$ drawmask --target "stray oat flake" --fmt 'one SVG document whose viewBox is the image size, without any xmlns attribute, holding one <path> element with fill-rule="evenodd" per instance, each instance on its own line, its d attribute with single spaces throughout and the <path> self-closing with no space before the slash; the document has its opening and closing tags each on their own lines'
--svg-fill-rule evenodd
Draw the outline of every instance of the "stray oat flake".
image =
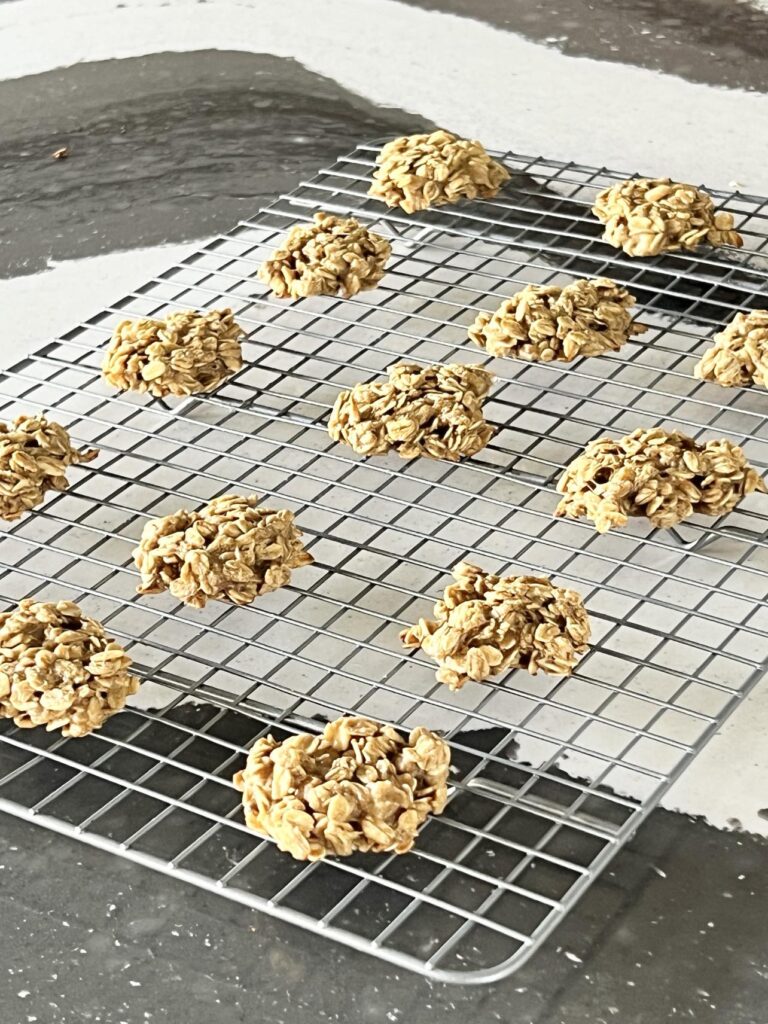
<svg viewBox="0 0 768 1024">
<path fill-rule="evenodd" d="M 395 728 L 363 717 L 343 717 L 327 724 L 320 735 L 302 732 L 279 741 L 269 735 L 258 740 L 250 750 L 245 768 L 234 776 L 234 785 L 241 791 L 247 827 L 276 841 L 279 849 L 299 860 L 319 860 L 327 855 L 348 856 L 354 853 L 405 853 L 411 849 L 421 826 L 430 814 L 440 814 L 446 805 L 450 752 L 447 742 L 423 726 L 413 729 L 406 740 Z"/>
</svg>

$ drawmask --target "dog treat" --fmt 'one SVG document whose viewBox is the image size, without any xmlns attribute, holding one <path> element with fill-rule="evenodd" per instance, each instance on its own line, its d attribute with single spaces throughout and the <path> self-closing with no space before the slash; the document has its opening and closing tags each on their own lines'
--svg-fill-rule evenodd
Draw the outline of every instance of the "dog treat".
<svg viewBox="0 0 768 1024">
<path fill-rule="evenodd" d="M 146 522 L 139 545 L 132 554 L 142 579 L 137 593 L 148 594 L 169 591 L 177 599 L 193 607 L 203 608 L 210 599 L 231 601 L 241 606 L 288 583 L 293 569 L 312 563 L 313 557 L 304 550 L 300 530 L 295 526 L 293 512 L 258 508 L 260 498 L 253 496 L 224 495 L 215 499 L 197 513 L 184 510 Z"/>
<path fill-rule="evenodd" d="M 386 144 L 377 156 L 377 168 L 368 194 L 392 207 L 400 207 L 405 213 L 412 213 L 429 207 L 455 203 L 461 199 L 492 198 L 511 176 L 504 166 L 490 157 L 478 141 L 463 139 L 443 129 L 429 134 L 417 134 L 398 138 Z"/>
<path fill-rule="evenodd" d="M 389 380 L 363 383 L 339 394 L 329 420 L 329 434 L 334 440 L 348 444 L 361 455 L 381 455 L 393 450 L 406 459 L 421 456 L 452 461 L 475 454 L 487 444 L 494 431 L 484 418 L 482 405 L 493 381 L 493 376 L 479 366 L 459 364 L 425 366 L 401 362 L 388 368 Z"/>
<path fill-rule="evenodd" d="M 65 737 L 81 737 L 102 726 L 105 721 L 124 707 L 127 698 L 139 690 L 139 679 L 128 672 L 132 660 L 117 641 L 108 639 L 101 623 L 84 616 L 77 604 L 69 601 L 46 602 L 24 599 L 10 612 L 0 614 L 0 718 L 12 718 L 17 727 L 26 728 L 44 725 L 47 731 L 60 729 Z"/>
<path fill-rule="evenodd" d="M 746 387 L 754 384 L 768 388 L 768 310 L 755 310 L 748 313 L 738 313 L 722 332 L 715 335 L 713 346 L 706 351 L 694 369 L 694 374 L 697 378 L 719 384 L 724 387 Z"/>
<path fill-rule="evenodd" d="M 252 830 L 275 839 L 279 848 L 299 860 L 317 860 L 329 855 L 347 856 L 356 852 L 405 853 L 412 848 L 419 829 L 429 814 L 441 814 L 446 802 L 450 754 L 449 744 L 423 726 L 412 730 L 407 741 L 393 728 L 362 717 L 343 717 L 326 725 L 321 735 L 301 733 L 279 742 L 270 735 L 257 741 L 249 753 L 246 767 L 234 776 L 234 785 L 242 792 L 246 823 Z"/>
<path fill-rule="evenodd" d="M 577 280 L 564 287 L 529 284 L 510 298 L 503 301 L 494 313 L 480 312 L 469 330 L 469 338 L 495 357 L 511 356 L 530 361 L 569 361 L 581 356 L 594 356 L 619 349 L 632 335 L 644 332 L 648 328 L 632 320 L 630 310 L 637 300 L 625 289 L 607 278 Z"/>
<path fill-rule="evenodd" d="M 20 415 L 11 423 L 0 423 L 0 518 L 9 521 L 16 520 L 25 512 L 40 504 L 48 490 L 63 491 L 68 490 L 66 471 L 69 466 L 94 459 L 98 453 L 97 449 L 77 449 L 73 447 L 68 431 L 58 423 L 47 420 L 44 416 Z"/>
<path fill-rule="evenodd" d="M 244 332 L 234 319 L 230 308 L 200 313 L 194 310 L 175 312 L 161 319 L 124 320 L 116 327 L 102 366 L 102 377 L 113 387 L 126 391 L 149 392 L 156 397 L 185 396 L 212 391 L 242 367 L 241 338 Z"/>
<path fill-rule="evenodd" d="M 726 439 L 711 440 L 702 445 L 684 434 L 657 428 L 639 429 L 618 440 L 605 438 L 593 441 L 567 467 L 558 484 L 557 490 L 563 495 L 554 516 L 577 519 L 583 516 L 592 519 L 598 532 L 604 533 L 615 527 L 626 525 L 629 517 L 646 516 L 656 528 L 671 528 L 696 513 L 712 516 L 721 516 L 731 511 L 744 496 L 756 491 L 766 492 L 766 486 L 756 470 L 749 465 L 741 448 Z"/>
<path fill-rule="evenodd" d="M 624 180 L 598 194 L 592 211 L 605 226 L 603 239 L 617 248 L 621 248 L 630 256 L 652 256 L 665 252 L 694 249 L 701 244 L 741 246 L 744 240 L 734 228 L 734 218 L 730 213 L 715 210 L 712 199 L 708 194 L 689 184 L 674 182 L 670 178 Z"/>
<path fill-rule="evenodd" d="M 312 223 L 301 223 L 292 227 L 270 258 L 262 263 L 258 273 L 259 279 L 268 285 L 277 298 L 302 298 L 319 295 L 340 295 L 350 297 L 363 290 L 373 289 L 383 277 L 391 251 L 390 242 L 371 231 L 352 217 L 344 218 L 318 211 Z"/>
<path fill-rule="evenodd" d="M 473 565 L 462 562 L 453 569 L 454 582 L 446 587 L 443 598 L 434 605 L 435 620 L 420 619 L 417 624 L 400 632 L 401 641 L 407 648 L 420 648 L 438 663 L 437 679 L 453 690 L 461 689 L 468 680 L 480 681 L 513 669 L 522 668 L 534 675 L 541 671 L 554 675 L 569 675 L 580 655 L 586 651 L 590 635 L 590 622 L 581 597 L 577 592 L 555 586 L 546 578 L 530 576 L 495 576 Z"/>
</svg>

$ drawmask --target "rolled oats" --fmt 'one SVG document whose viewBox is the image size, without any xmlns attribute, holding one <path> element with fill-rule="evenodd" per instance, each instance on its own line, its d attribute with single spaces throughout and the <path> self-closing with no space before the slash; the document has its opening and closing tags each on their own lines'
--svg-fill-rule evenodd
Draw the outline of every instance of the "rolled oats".
<svg viewBox="0 0 768 1024">
<path fill-rule="evenodd" d="M 715 335 L 713 347 L 706 351 L 694 369 L 694 375 L 700 379 L 714 382 L 724 387 L 745 387 L 755 384 L 768 388 L 768 309 L 738 313 L 722 332 Z"/>
<path fill-rule="evenodd" d="M 605 226 L 604 240 L 617 248 L 621 248 L 630 256 L 652 256 L 664 252 L 695 249 L 699 244 L 742 246 L 744 240 L 734 228 L 734 218 L 730 213 L 715 210 L 712 199 L 708 194 L 689 184 L 674 182 L 668 178 L 651 179 L 641 178 L 623 181 L 601 192 L 597 197 L 592 211 Z"/>
<path fill-rule="evenodd" d="M 279 848 L 299 860 L 317 860 L 329 855 L 347 856 L 357 852 L 407 852 L 413 845 L 419 829 L 429 814 L 440 814 L 446 804 L 450 751 L 446 742 L 422 726 L 413 730 L 406 741 L 394 728 L 360 717 L 343 717 L 326 725 L 321 735 L 301 733 L 279 742 L 270 735 L 257 741 L 249 753 L 246 767 L 234 776 L 234 785 L 242 792 L 246 823 L 252 830 L 275 839 Z"/>
<path fill-rule="evenodd" d="M 352 217 L 344 218 L 321 212 L 314 214 L 313 223 L 303 223 L 293 226 L 270 258 L 261 265 L 258 274 L 260 280 L 269 285 L 272 292 L 278 298 L 300 298 L 319 295 L 335 295 L 340 293 L 345 297 L 351 297 L 361 291 L 374 288 L 384 275 L 386 263 L 391 253 L 390 242 L 371 231 Z"/>
<path fill-rule="evenodd" d="M 392 207 L 399 206 L 405 213 L 412 213 L 429 207 L 455 203 L 461 199 L 492 198 L 511 176 L 504 166 L 491 158 L 478 141 L 464 139 L 444 130 L 438 130 L 430 134 L 419 134 L 400 137 L 386 144 L 377 156 L 377 166 L 368 194 Z"/>
<path fill-rule="evenodd" d="M 132 660 L 116 641 L 108 639 L 100 622 L 84 616 L 77 604 L 67 601 L 45 602 L 24 598 L 14 610 L 0 615 L 0 718 L 12 718 L 17 727 L 26 728 L 44 725 L 47 731 L 60 729 L 65 737 L 81 737 L 98 728 L 111 716 L 123 708 L 128 697 L 139 690 L 139 678 L 127 672 Z"/>
<path fill-rule="evenodd" d="M 443 598 L 434 605 L 435 620 L 422 619 L 415 625 L 400 632 L 401 640 L 407 648 L 420 648 L 438 663 L 437 679 L 453 690 L 460 689 L 469 680 L 479 681 L 521 667 L 534 675 L 539 671 L 555 675 L 569 675 L 580 655 L 586 651 L 590 635 L 590 622 L 581 597 L 577 592 L 555 586 L 548 578 L 529 576 L 496 577 L 469 563 L 460 563 L 452 570 L 455 582 L 446 587 Z"/>
<path fill-rule="evenodd" d="M 457 364 L 426 366 L 402 362 L 388 368 L 389 381 L 362 383 L 340 393 L 332 411 L 328 428 L 332 439 L 348 444 L 361 455 L 381 455 L 393 450 L 406 459 L 421 456 L 452 461 L 475 454 L 487 444 L 494 431 L 484 418 L 482 406 L 494 378 L 480 366 Z"/>
<path fill-rule="evenodd" d="M 726 439 L 711 440 L 702 445 L 684 434 L 657 428 L 640 429 L 618 440 L 605 438 L 594 441 L 567 467 L 558 484 L 558 491 L 564 495 L 554 514 L 575 519 L 583 516 L 592 519 L 599 533 L 627 523 L 629 516 L 646 516 L 656 528 L 671 528 L 696 513 L 719 517 L 732 510 L 744 496 L 756 491 L 766 492 L 765 483 L 747 461 L 741 448 Z"/>
<path fill-rule="evenodd" d="M 0 422 L 0 518 L 10 521 L 16 520 L 25 512 L 40 504 L 48 490 L 65 491 L 69 487 L 65 472 L 69 466 L 93 460 L 99 454 L 97 449 L 77 449 L 73 447 L 67 430 L 62 426 L 41 416 L 21 415 L 10 424 Z"/>
<path fill-rule="evenodd" d="M 177 599 L 193 607 L 203 608 L 210 599 L 231 601 L 241 606 L 288 583 L 293 569 L 312 563 L 313 558 L 303 547 L 300 530 L 295 526 L 293 513 L 287 510 L 276 511 L 257 507 L 260 499 L 255 496 L 224 495 L 213 500 L 197 513 L 184 510 L 146 522 L 139 545 L 133 552 L 136 565 L 141 575 L 138 593 L 147 594 L 169 591 Z"/>
<path fill-rule="evenodd" d="M 151 393 L 154 397 L 185 396 L 212 391 L 242 367 L 241 338 L 244 332 L 236 322 L 230 308 L 202 313 L 192 310 L 172 313 L 162 319 L 123 320 L 115 329 L 102 366 L 102 377 L 111 385 L 122 390 Z"/>
<path fill-rule="evenodd" d="M 610 351 L 617 351 L 632 335 L 644 332 L 648 328 L 632 320 L 630 310 L 637 300 L 625 289 L 607 278 L 577 280 L 564 287 L 530 284 L 502 303 L 494 313 L 480 312 L 469 330 L 469 338 L 495 357 L 511 356 L 530 361 L 569 361 L 581 356 L 595 356 Z"/>
</svg>

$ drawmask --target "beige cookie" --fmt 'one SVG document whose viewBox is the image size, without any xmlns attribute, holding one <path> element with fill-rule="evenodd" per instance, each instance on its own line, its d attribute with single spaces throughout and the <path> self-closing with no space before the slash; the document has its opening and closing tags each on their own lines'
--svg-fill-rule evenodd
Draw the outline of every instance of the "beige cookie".
<svg viewBox="0 0 768 1024">
<path fill-rule="evenodd" d="M 213 500 L 198 512 L 181 511 L 146 522 L 138 547 L 133 551 L 135 563 L 141 575 L 139 594 L 150 594 L 168 591 L 179 600 L 193 607 L 203 608 L 209 600 L 226 600 L 243 605 L 288 583 L 293 569 L 313 563 L 312 557 L 304 548 L 291 511 L 261 508 L 257 496 L 224 495 Z"/>
<path fill-rule="evenodd" d="M 376 158 L 377 167 L 368 194 L 392 207 L 398 207 L 408 214 L 430 207 L 456 203 L 462 199 L 492 198 L 511 176 L 506 168 L 487 154 L 483 146 L 476 140 L 463 139 L 445 130 L 438 130 L 432 133 L 399 137 L 385 145 Z"/>
<path fill-rule="evenodd" d="M 487 444 L 494 431 L 484 418 L 482 405 L 493 381 L 493 376 L 478 365 L 453 364 L 429 366 L 401 362 L 388 369 L 389 380 L 362 383 L 340 393 L 331 414 L 328 427 L 330 436 L 335 440 L 349 445 L 361 455 L 382 455 L 394 450 L 403 458 L 426 457 L 453 461 L 476 454 Z"/>
<path fill-rule="evenodd" d="M 548 578 L 529 576 L 495 576 L 467 563 L 460 563 L 453 570 L 454 582 L 446 588 L 443 597 L 434 607 L 435 620 L 421 619 L 416 625 L 400 632 L 405 647 L 420 648 L 438 663 L 437 679 L 455 691 L 471 680 L 480 681 L 519 667 L 534 675 L 539 671 L 555 675 L 569 675 L 580 655 L 586 651 L 590 635 L 589 619 L 581 597 L 577 592 L 555 586 Z"/>
<path fill-rule="evenodd" d="M 41 504 L 48 490 L 65 491 L 69 486 L 66 473 L 69 466 L 93 460 L 99 454 L 97 449 L 76 449 L 72 444 L 68 431 L 59 424 L 37 415 L 21 415 L 10 424 L 0 422 L 0 518 L 10 521 L 16 520 L 25 512 Z"/>
<path fill-rule="evenodd" d="M 20 729 L 44 725 L 47 731 L 59 729 L 65 737 L 81 737 L 102 726 L 105 721 L 123 708 L 128 697 L 138 691 L 139 679 L 128 671 L 132 661 L 118 642 L 108 639 L 101 622 L 84 616 L 77 604 L 69 601 L 44 602 L 24 598 L 13 611 L 0 615 L 0 717 L 11 718 Z"/>
<path fill-rule="evenodd" d="M 595 356 L 618 350 L 633 336 L 644 332 L 647 328 L 632 319 L 631 308 L 637 301 L 626 289 L 607 278 L 577 280 L 563 287 L 552 285 L 545 286 L 530 284 L 502 303 L 494 313 L 480 312 L 469 330 L 469 338 L 496 358 L 509 356 L 529 361 L 570 361 L 581 356 Z"/>
<path fill-rule="evenodd" d="M 344 218 L 318 211 L 312 222 L 295 225 L 282 240 L 271 256 L 261 265 L 258 275 L 260 280 L 269 285 L 272 294 L 279 298 L 304 298 L 312 296 L 340 294 L 350 298 L 361 291 L 374 288 L 382 278 L 391 252 L 390 243 L 383 237 L 369 230 L 352 217 Z"/>
<path fill-rule="evenodd" d="M 599 533 L 627 523 L 629 517 L 646 516 L 657 529 L 673 527 L 695 513 L 719 517 L 731 511 L 743 497 L 755 491 L 766 491 L 765 484 L 756 470 L 749 465 L 741 448 L 724 438 L 701 444 L 684 434 L 658 428 L 640 429 L 617 440 L 605 438 L 591 442 L 567 467 L 558 484 L 558 490 L 563 496 L 555 512 L 556 516 L 577 519 L 583 516 L 592 519 Z"/>
<path fill-rule="evenodd" d="M 212 391 L 242 367 L 241 338 L 244 332 L 236 322 L 230 308 L 202 313 L 192 310 L 172 313 L 165 317 L 122 321 L 115 329 L 102 366 L 102 376 L 111 386 L 125 391 L 148 392 L 156 397 L 185 396 Z"/>
<path fill-rule="evenodd" d="M 753 385 L 768 387 L 768 308 L 747 313 L 739 312 L 723 330 L 715 335 L 713 346 L 705 352 L 694 370 L 694 375 L 700 379 L 713 382 L 725 387 L 747 387 Z"/>
<path fill-rule="evenodd" d="M 446 803 L 450 753 L 449 744 L 424 727 L 415 728 L 406 739 L 395 729 L 363 717 L 343 717 L 326 725 L 321 735 L 300 733 L 279 742 L 270 735 L 257 741 L 249 753 L 246 767 L 235 775 L 234 784 L 242 793 L 246 823 L 252 830 L 275 839 L 279 848 L 299 860 L 319 860 L 327 855 L 346 856 L 356 853 L 405 853 L 412 848 L 420 827 L 429 815 L 441 813 Z"/>
<path fill-rule="evenodd" d="M 602 239 L 617 248 L 621 248 L 630 256 L 653 256 L 661 253 L 696 249 L 700 244 L 742 246 L 743 238 L 734 228 L 734 218 L 729 212 L 715 210 L 711 196 L 692 185 L 673 181 L 668 178 L 626 180 L 602 191 L 597 197 L 592 211 L 606 227 Z"/>
</svg>

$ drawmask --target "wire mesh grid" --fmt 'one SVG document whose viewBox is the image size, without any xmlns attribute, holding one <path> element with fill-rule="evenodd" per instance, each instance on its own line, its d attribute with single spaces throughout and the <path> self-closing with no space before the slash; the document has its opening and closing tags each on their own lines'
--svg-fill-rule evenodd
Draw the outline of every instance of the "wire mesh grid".
<svg viewBox="0 0 768 1024">
<path fill-rule="evenodd" d="M 693 519 L 675 531 L 652 531 L 640 520 L 611 535 L 597 536 L 588 523 L 553 521 L 554 484 L 562 468 L 589 439 L 661 423 L 738 441 L 760 470 L 768 465 L 765 395 L 752 391 L 727 392 L 692 379 L 691 368 L 712 334 L 737 309 L 764 306 L 768 279 L 768 200 L 737 195 L 718 196 L 745 235 L 746 249 L 632 261 L 601 243 L 588 209 L 596 191 L 625 174 L 506 153 L 512 180 L 497 200 L 406 217 L 372 202 L 365 194 L 377 146 L 362 146 L 231 232 L 215 239 L 156 279 L 1 375 L 2 417 L 48 408 L 78 441 L 100 447 L 98 462 L 72 471 L 72 489 L 5 530 L 0 551 L 0 595 L 6 608 L 24 596 L 76 599 L 128 645 L 144 684 L 136 704 L 90 737 L 77 741 L 0 722 L 0 807 L 412 969 L 448 981 L 483 982 L 512 972 L 539 946 L 763 672 L 768 656 L 768 546 L 760 497 L 751 497 L 724 521 Z M 452 744 L 454 774 L 447 812 L 425 825 L 414 852 L 405 857 L 368 855 L 308 864 L 296 862 L 245 828 L 231 778 L 252 742 L 269 731 L 279 738 L 347 712 L 442 730 Z M 451 693 L 434 680 L 434 666 L 399 647 L 398 630 L 428 612 L 454 564 L 466 557 L 498 572 L 544 572 L 582 591 L 592 619 L 595 643 L 570 678 L 531 677 L 521 672 Z M 241 609 L 213 602 L 201 612 L 180 606 L 166 595 L 137 600 L 131 553 L 146 520 L 229 491 L 263 494 L 270 506 L 293 508 L 316 561 L 283 589 Z M 484 362 L 498 377 L 485 413 L 499 428 L 488 449 L 462 465 L 389 457 L 364 461 L 329 440 L 324 423 L 339 389 L 376 376 L 400 356 L 417 360 Z M 626 284 L 638 297 L 648 332 L 616 354 L 560 366 L 489 360 L 465 338 L 472 318 L 527 282 L 555 283 L 604 274 Z M 107 389 L 97 375 L 104 345 L 115 323 L 127 315 L 230 304 L 247 331 L 245 368 L 214 394 L 172 405 Z M 288 226 L 319 208 L 354 214 L 393 240 L 393 256 L 380 287 L 351 299 L 315 298 L 287 305 L 268 297 L 252 275 Z"/>
</svg>

